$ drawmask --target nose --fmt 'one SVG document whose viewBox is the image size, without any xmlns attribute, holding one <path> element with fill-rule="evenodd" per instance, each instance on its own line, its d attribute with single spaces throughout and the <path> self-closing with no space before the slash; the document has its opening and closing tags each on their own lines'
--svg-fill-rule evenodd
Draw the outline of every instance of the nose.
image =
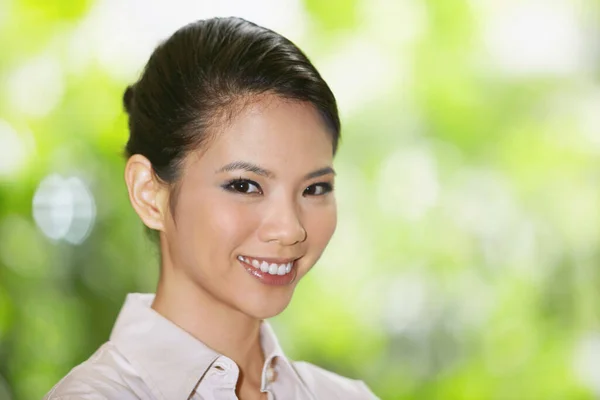
<svg viewBox="0 0 600 400">
<path fill-rule="evenodd" d="M 307 237 L 307 233 L 302 223 L 297 205 L 292 202 L 287 202 L 281 201 L 276 204 L 272 204 L 269 208 L 258 233 L 260 241 L 267 242 L 279 242 L 279 245 L 288 246 L 305 241 Z"/>
</svg>

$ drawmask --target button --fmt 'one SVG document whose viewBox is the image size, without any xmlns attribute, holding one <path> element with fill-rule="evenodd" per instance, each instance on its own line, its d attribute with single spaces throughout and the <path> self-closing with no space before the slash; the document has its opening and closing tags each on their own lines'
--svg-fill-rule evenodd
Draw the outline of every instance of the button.
<svg viewBox="0 0 600 400">
<path fill-rule="evenodd" d="M 221 356 L 214 362 L 213 367 L 216 369 L 222 371 L 237 370 L 237 366 L 233 360 L 229 359 L 230 358 L 223 356 Z"/>
<path fill-rule="evenodd" d="M 269 384 L 273 382 L 277 379 L 277 375 L 276 364 L 277 360 L 274 356 L 270 361 L 267 367 L 265 373 L 265 377 L 268 385 Z"/>
<path fill-rule="evenodd" d="M 230 359 L 224 356 L 220 356 L 211 366 L 210 371 L 207 375 L 207 378 L 213 386 L 224 388 L 235 388 L 239 374 L 239 370 L 236 364 Z"/>
</svg>

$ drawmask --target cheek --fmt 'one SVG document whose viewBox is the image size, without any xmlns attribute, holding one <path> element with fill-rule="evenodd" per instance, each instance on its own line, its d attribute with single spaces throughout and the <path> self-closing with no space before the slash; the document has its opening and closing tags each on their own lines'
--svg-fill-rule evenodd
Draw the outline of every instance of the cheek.
<svg viewBox="0 0 600 400">
<path fill-rule="evenodd" d="M 321 249 L 321 252 L 329 242 L 336 228 L 337 222 L 337 211 L 334 204 L 319 210 L 319 212 L 313 212 L 307 220 L 306 227 L 310 242 Z"/>
<path fill-rule="evenodd" d="M 248 206 L 222 195 L 217 194 L 212 196 L 204 196 L 187 203 L 185 209 L 181 208 L 178 225 L 180 225 L 179 233 L 188 236 L 195 253 L 209 254 L 214 253 L 217 249 L 232 250 L 231 246 L 237 246 L 247 239 L 255 231 L 257 224 L 256 220 L 257 216 Z"/>
</svg>

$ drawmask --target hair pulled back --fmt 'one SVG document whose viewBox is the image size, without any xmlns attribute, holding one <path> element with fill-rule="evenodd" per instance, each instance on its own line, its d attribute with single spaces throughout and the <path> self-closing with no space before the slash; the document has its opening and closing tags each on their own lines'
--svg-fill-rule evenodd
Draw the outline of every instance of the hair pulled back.
<svg viewBox="0 0 600 400">
<path fill-rule="evenodd" d="M 182 27 L 154 50 L 139 80 L 126 89 L 123 98 L 125 108 L 129 115 L 129 138 L 125 150 L 126 155 L 140 154 L 149 159 L 157 176 L 164 181 L 170 183 L 178 180 L 181 163 L 189 151 L 200 148 L 208 142 L 218 126 L 255 95 L 271 93 L 288 99 L 311 103 L 321 115 L 330 132 L 335 154 L 340 135 L 340 122 L 335 98 L 329 87 L 309 60 L 299 48 L 286 38 L 270 30 L 239 18 L 232 17 L 201 20 Z"/>
</svg>

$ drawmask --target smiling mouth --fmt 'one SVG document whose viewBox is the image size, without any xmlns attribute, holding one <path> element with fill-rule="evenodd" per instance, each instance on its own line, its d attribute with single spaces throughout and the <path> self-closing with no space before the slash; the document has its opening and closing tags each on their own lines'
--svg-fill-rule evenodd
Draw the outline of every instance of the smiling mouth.
<svg viewBox="0 0 600 400">
<path fill-rule="evenodd" d="M 281 276 L 289 274 L 292 270 L 295 264 L 296 260 L 289 260 L 286 262 L 269 262 L 265 259 L 255 258 L 247 256 L 243 256 L 239 255 L 238 260 L 256 269 L 261 271 L 262 273 L 276 276 L 277 275 Z"/>
</svg>

